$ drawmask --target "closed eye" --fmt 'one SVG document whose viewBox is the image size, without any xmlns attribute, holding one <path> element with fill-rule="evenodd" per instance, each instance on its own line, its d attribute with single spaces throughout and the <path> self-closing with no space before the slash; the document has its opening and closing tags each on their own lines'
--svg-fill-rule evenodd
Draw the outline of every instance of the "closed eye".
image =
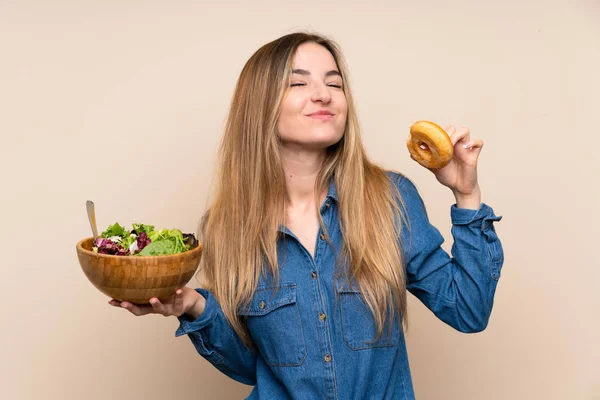
<svg viewBox="0 0 600 400">
<path fill-rule="evenodd" d="M 306 86 L 306 84 L 304 83 L 294 83 L 289 86 L 292 87 Z M 342 87 L 341 85 L 335 84 L 328 84 L 327 86 L 336 88 L 341 89 Z"/>
</svg>

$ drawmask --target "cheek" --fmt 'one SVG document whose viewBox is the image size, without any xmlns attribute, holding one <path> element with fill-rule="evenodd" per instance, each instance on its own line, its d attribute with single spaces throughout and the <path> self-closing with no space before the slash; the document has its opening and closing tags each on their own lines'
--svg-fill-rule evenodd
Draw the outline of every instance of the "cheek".
<svg viewBox="0 0 600 400">
<path fill-rule="evenodd" d="M 285 133 L 291 129 L 295 126 L 301 121 L 302 111 L 303 110 L 302 105 L 299 101 L 294 99 L 288 98 L 282 103 L 280 115 L 277 124 L 278 128 L 280 132 Z"/>
<path fill-rule="evenodd" d="M 347 115 L 348 109 L 348 107 L 347 102 L 345 97 L 344 95 L 340 101 L 340 108 L 341 112 L 345 115 Z"/>
<path fill-rule="evenodd" d="M 340 108 L 340 112 L 339 110 L 340 115 L 343 115 L 343 118 L 340 119 L 340 125 L 342 126 L 342 130 L 345 126 L 347 122 L 348 111 L 347 104 L 344 98 L 343 104 Z"/>
<path fill-rule="evenodd" d="M 296 114 L 301 113 L 306 102 L 304 98 L 295 94 L 291 94 L 286 96 L 283 101 L 281 106 L 282 108 L 282 114 Z"/>
<path fill-rule="evenodd" d="M 295 124 L 294 121 L 294 114 L 288 109 L 282 108 L 280 115 L 277 122 L 277 126 L 278 130 L 282 135 L 286 135 Z"/>
</svg>

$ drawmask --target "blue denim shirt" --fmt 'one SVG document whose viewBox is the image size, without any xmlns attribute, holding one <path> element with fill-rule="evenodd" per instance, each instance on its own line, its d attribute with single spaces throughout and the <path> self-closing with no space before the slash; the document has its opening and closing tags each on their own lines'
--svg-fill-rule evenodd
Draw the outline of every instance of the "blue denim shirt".
<svg viewBox="0 0 600 400">
<path fill-rule="evenodd" d="M 281 282 L 261 281 L 249 307 L 240 310 L 240 314 L 247 318 L 247 325 L 253 341 L 259 350 L 256 354 L 245 348 L 226 320 L 215 297 L 206 289 L 196 289 L 206 300 L 206 308 L 202 315 L 194 321 L 182 316 L 175 336 L 188 335 L 200 355 L 225 374 L 235 380 L 255 387 L 247 399 L 414 399 L 414 395 L 404 334 L 399 321 L 395 320 L 391 331 L 386 330 L 375 343 L 375 324 L 368 308 L 361 300 L 361 293 L 334 276 L 334 251 L 339 254 L 342 242 L 338 213 L 335 185 L 331 183 L 327 197 L 320 210 L 333 246 L 333 250 L 319 232 L 314 258 L 287 228 L 278 243 Z M 492 223 L 500 220 L 488 205 L 482 204 L 478 210 L 460 209 L 453 204 L 450 209 L 454 242 L 451 250 L 452 256 L 442 249 L 443 237 L 429 221 L 423 201 L 413 183 L 400 174 L 389 172 L 388 176 L 399 189 L 405 203 L 412 233 L 410 239 L 405 225 L 402 230 L 408 281 L 406 288 L 441 320 L 461 332 L 470 333 L 482 331 L 490 319 L 495 291 L 504 259 L 502 247 Z"/>
</svg>

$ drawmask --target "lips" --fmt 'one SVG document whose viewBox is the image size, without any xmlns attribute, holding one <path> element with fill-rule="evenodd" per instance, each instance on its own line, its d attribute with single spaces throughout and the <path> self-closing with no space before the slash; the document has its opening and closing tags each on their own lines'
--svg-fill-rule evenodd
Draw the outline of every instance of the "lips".
<svg viewBox="0 0 600 400">
<path fill-rule="evenodd" d="M 332 116 L 334 115 L 331 111 L 327 110 L 320 110 L 315 112 L 307 115 L 310 117 L 323 116 Z"/>
<path fill-rule="evenodd" d="M 331 111 L 327 110 L 321 110 L 317 111 L 307 115 L 310 118 L 322 121 L 330 121 L 333 119 L 334 115 Z"/>
</svg>

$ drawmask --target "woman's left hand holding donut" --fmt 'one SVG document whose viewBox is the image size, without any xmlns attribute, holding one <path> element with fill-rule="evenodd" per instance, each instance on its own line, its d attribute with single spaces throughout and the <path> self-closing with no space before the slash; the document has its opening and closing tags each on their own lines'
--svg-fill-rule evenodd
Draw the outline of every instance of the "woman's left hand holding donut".
<svg viewBox="0 0 600 400">
<path fill-rule="evenodd" d="M 443 185 L 449 187 L 452 191 L 456 199 L 457 208 L 479 209 L 481 202 L 481 194 L 477 176 L 477 161 L 483 146 L 483 141 L 479 139 L 471 137 L 469 127 L 462 127 L 457 129 L 453 126 L 449 126 L 445 129 L 450 137 L 454 148 L 454 156 L 450 163 L 443 168 L 435 169 L 431 169 L 438 181 Z"/>
</svg>

